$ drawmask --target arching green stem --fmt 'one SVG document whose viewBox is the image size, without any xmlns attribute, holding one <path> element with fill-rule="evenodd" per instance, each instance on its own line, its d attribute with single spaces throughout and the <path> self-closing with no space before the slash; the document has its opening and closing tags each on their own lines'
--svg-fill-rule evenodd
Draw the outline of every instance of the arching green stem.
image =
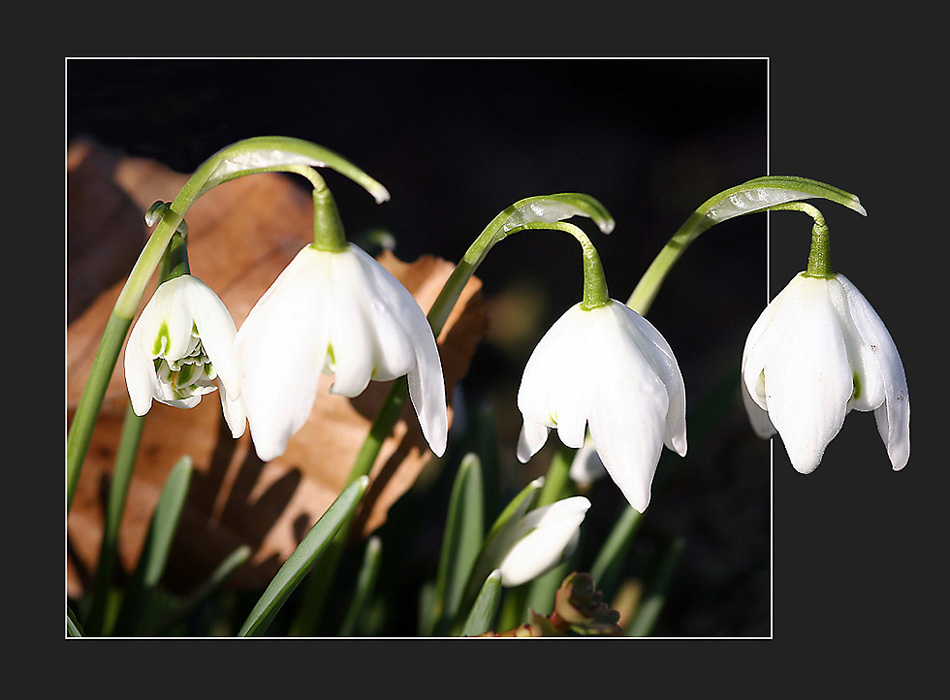
<svg viewBox="0 0 950 700">
<path fill-rule="evenodd" d="M 580 244 L 582 249 L 583 269 L 583 288 L 581 306 L 586 310 L 598 308 L 607 304 L 610 300 L 602 265 L 596 249 L 583 231 L 573 224 L 562 222 L 553 223 L 527 223 L 514 229 L 507 234 L 530 230 L 552 230 L 561 231 L 571 234 Z"/>
<path fill-rule="evenodd" d="M 702 233 L 717 223 L 742 215 L 771 209 L 788 202 L 812 198 L 823 198 L 849 208 L 865 216 L 866 212 L 856 196 L 838 188 L 810 179 L 792 176 L 767 176 L 748 181 L 711 197 L 692 213 L 656 257 L 641 278 L 627 301 L 627 305 L 642 315 L 646 315 L 667 274 L 689 245 Z"/>
<path fill-rule="evenodd" d="M 817 208 L 809 204 L 800 202 L 795 202 L 775 206 L 770 208 L 771 211 L 779 211 L 783 210 L 804 212 L 813 218 L 812 240 L 805 276 L 826 279 L 836 276 L 830 264 L 830 235 L 823 216 Z"/>
<path fill-rule="evenodd" d="M 325 185 L 312 168 L 328 167 L 349 178 L 366 189 L 378 203 L 388 200 L 389 194 L 385 187 L 339 155 L 330 150 L 304 140 L 275 136 L 245 139 L 226 147 L 204 162 L 187 181 L 171 203 L 156 210 L 154 204 L 149 213 L 149 226 L 158 218 L 157 225 L 138 258 L 113 308 L 67 436 L 67 513 L 70 508 L 92 432 L 107 386 L 133 318 L 141 302 L 146 288 L 174 234 L 179 228 L 187 211 L 197 199 L 215 186 L 243 176 L 264 172 L 286 172 L 300 174 L 308 178 L 316 189 L 325 190 Z M 335 234 L 332 226 L 321 225 L 321 241 L 330 241 Z M 322 198 L 320 209 L 324 222 L 329 218 L 326 201 Z"/>
<path fill-rule="evenodd" d="M 558 194 L 532 197 L 521 200 L 501 211 L 483 230 L 470 246 L 447 281 L 427 316 L 437 337 L 463 289 L 493 246 L 508 236 L 519 231 L 533 229 L 562 230 L 571 234 L 581 243 L 584 256 L 585 274 L 585 297 L 590 296 L 590 303 L 600 305 L 600 294 L 607 295 L 603 272 L 596 250 L 581 230 L 573 225 L 558 223 L 577 214 L 591 218 L 603 233 L 608 234 L 614 229 L 614 220 L 607 210 L 595 198 L 579 193 Z"/>
</svg>

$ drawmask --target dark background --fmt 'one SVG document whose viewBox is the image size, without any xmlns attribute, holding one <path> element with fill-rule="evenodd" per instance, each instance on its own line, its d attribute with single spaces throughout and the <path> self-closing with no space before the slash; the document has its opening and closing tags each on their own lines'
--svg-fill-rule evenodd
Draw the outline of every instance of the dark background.
<svg viewBox="0 0 950 700">
<path fill-rule="evenodd" d="M 62 454 L 36 456 L 10 429 L 41 409 L 42 396 L 24 385 L 3 408 L 11 464 L 4 479 L 5 562 L 3 683 L 26 697 L 44 697 L 55 689 L 75 696 L 125 697 L 133 686 L 138 697 L 201 696 L 260 697 L 291 685 L 314 693 L 344 689 L 360 697 L 439 697 L 512 696 L 511 683 L 550 698 L 585 692 L 658 698 L 937 698 L 948 693 L 948 477 L 945 448 L 947 311 L 945 194 L 948 190 L 948 10 L 936 3 L 806 3 L 794 9 L 784 5 L 672 2 L 623 10 L 604 5 L 506 6 L 503 12 L 460 3 L 454 12 L 425 5 L 419 12 L 353 3 L 354 12 L 321 7 L 305 21 L 303 6 L 270 3 L 268 12 L 165 4 L 164 14 L 88 2 L 76 8 L 37 2 L 2 24 L 4 85 L 14 107 L 4 109 L 5 205 L 15 191 L 19 206 L 6 209 L 11 243 L 40 241 L 66 217 L 22 205 L 48 199 L 40 187 L 61 150 L 42 148 L 64 113 L 64 56 L 182 55 L 767 56 L 769 60 L 769 170 L 821 179 L 858 194 L 869 211 L 868 219 L 831 205 L 822 207 L 833 231 L 833 264 L 863 291 L 888 325 L 903 357 L 913 399 L 911 460 L 902 473 L 891 472 L 870 415 L 852 413 L 817 472 L 803 477 L 789 467 L 778 442 L 774 451 L 774 623 L 771 640 L 690 640 L 515 643 L 519 649 L 420 640 L 392 642 L 331 640 L 232 642 L 84 642 L 59 648 L 62 623 L 61 600 L 61 554 L 49 558 L 48 574 L 24 584 L 24 576 L 43 567 L 36 539 L 23 536 L 23 523 L 47 524 L 42 541 L 61 541 L 62 529 L 55 517 L 37 518 L 38 501 L 22 494 L 44 494 Z M 772 292 L 777 292 L 803 264 L 808 248 L 792 213 L 772 216 Z M 673 324 L 660 305 L 675 300 L 673 280 L 686 280 L 687 263 L 728 244 L 724 226 L 715 244 L 688 252 L 650 315 L 680 354 Z M 660 239 L 711 191 L 700 187 L 684 196 L 669 220 L 651 230 Z M 645 222 L 642 210 L 631 218 L 601 190 L 576 179 L 567 186 L 599 196 L 621 223 Z M 332 144 L 394 190 L 393 210 L 399 199 L 394 181 L 355 149 Z M 25 676 L 22 658 L 52 658 L 58 673 Z M 7 308 L 10 324 L 36 324 L 34 307 Z M 500 203 L 485 203 L 477 228 L 522 192 Z M 506 82 L 505 105 L 524 95 Z M 15 259 L 41 259 L 35 245 Z M 400 236 L 399 254 L 411 258 L 411 245 Z M 340 199 L 350 185 L 330 183 Z M 20 288 L 7 276 L 6 297 Z M 607 239 L 594 235 L 607 259 Z M 607 269 L 613 289 L 621 273 Z M 715 94 L 699 115 L 717 107 Z M 360 214 L 347 208 L 345 221 Z"/>
</svg>

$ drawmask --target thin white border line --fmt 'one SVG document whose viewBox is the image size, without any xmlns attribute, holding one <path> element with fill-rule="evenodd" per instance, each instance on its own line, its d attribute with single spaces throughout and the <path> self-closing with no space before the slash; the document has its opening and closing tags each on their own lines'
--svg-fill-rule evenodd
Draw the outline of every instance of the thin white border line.
<svg viewBox="0 0 950 700">
<path fill-rule="evenodd" d="M 335 60 L 450 61 L 472 60 L 491 61 L 617 61 L 740 61 L 770 60 L 768 56 L 539 56 L 526 57 L 522 56 L 159 56 L 64 56 L 64 61 L 93 60 L 116 61 L 226 61 L 233 60 L 256 61 L 314 61 Z"/>
</svg>

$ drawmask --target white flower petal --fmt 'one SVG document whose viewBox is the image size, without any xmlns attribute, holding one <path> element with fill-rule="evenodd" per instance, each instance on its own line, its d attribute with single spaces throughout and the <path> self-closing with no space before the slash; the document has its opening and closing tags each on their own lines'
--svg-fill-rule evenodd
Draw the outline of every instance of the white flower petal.
<svg viewBox="0 0 950 700">
<path fill-rule="evenodd" d="M 621 303 L 615 301 L 606 307 L 589 312 L 598 314 L 599 323 L 589 329 L 590 347 L 586 360 L 592 367 L 609 368 L 609 375 L 597 382 L 597 400 L 590 402 L 588 420 L 591 437 L 606 470 L 632 507 L 642 512 L 649 503 L 651 482 L 664 443 L 670 402 L 666 386 L 641 349 L 645 342 L 630 317 L 620 307 Z"/>
<path fill-rule="evenodd" d="M 447 441 L 447 409 L 444 377 L 438 347 L 431 327 L 424 313 L 408 290 L 374 259 L 355 245 L 349 248 L 362 262 L 364 268 L 372 278 L 376 294 L 373 304 L 374 311 L 378 304 L 383 306 L 390 315 L 398 320 L 404 336 L 408 336 L 415 360 L 415 367 L 407 372 L 410 399 L 414 407 L 424 435 L 432 451 L 438 456 L 444 454 Z M 402 361 L 405 345 L 397 344 L 389 347 L 381 345 L 381 357 L 385 356 L 387 360 L 381 364 L 391 372 Z M 390 330 L 388 337 L 381 340 L 390 340 L 397 334 Z"/>
<path fill-rule="evenodd" d="M 578 304 L 566 311 L 550 328 L 533 351 L 526 364 L 518 394 L 518 408 L 527 420 L 556 429 L 563 444 L 577 448 L 582 447 L 586 430 L 586 412 L 584 407 L 588 401 L 590 385 L 586 378 L 586 368 L 583 359 L 587 356 L 589 313 Z"/>
<path fill-rule="evenodd" d="M 620 405 L 605 406 L 595 411 L 590 420 L 590 432 L 600 458 L 607 472 L 632 507 L 642 513 L 649 505 L 652 481 L 663 445 L 663 424 L 643 406 L 638 405 L 645 398 L 643 394 L 636 398 L 629 399 Z M 661 395 L 652 391 L 652 397 L 655 401 Z M 622 392 L 617 392 L 613 398 L 622 399 Z"/>
<path fill-rule="evenodd" d="M 751 397 L 744 381 L 740 381 L 740 390 L 744 406 L 754 431 L 758 437 L 766 439 L 774 435 L 776 431 L 769 417 L 768 412 L 764 409 Z M 762 394 L 764 397 L 764 381 L 762 381 Z"/>
<path fill-rule="evenodd" d="M 236 399 L 240 393 L 240 378 L 235 349 L 236 327 L 227 308 L 217 295 L 206 285 L 197 278 L 188 276 L 192 280 L 187 291 L 195 325 L 205 352 L 221 382 L 226 386 L 228 395 Z"/>
<path fill-rule="evenodd" d="M 236 399 L 232 399 L 228 393 L 225 384 L 219 383 L 219 390 L 223 414 L 234 439 L 241 437 L 245 430 L 247 421 L 243 403 L 240 398 Z"/>
<path fill-rule="evenodd" d="M 327 258 L 320 252 L 307 245 L 290 263 L 252 309 L 237 335 L 237 351 L 241 374 L 241 394 L 258 457 L 267 462 L 283 454 L 289 439 L 306 421 L 313 407 L 319 378 L 325 362 L 329 340 L 326 305 L 328 297 Z"/>
<path fill-rule="evenodd" d="M 763 410 L 767 410 L 763 374 L 767 359 L 776 342 L 782 342 L 781 338 L 776 339 L 776 331 L 771 327 L 776 316 L 789 299 L 797 299 L 806 280 L 802 273 L 798 273 L 790 282 L 767 306 L 750 329 L 743 350 L 741 370 L 742 380 L 751 399 Z"/>
<path fill-rule="evenodd" d="M 549 430 L 547 426 L 539 424 L 529 419 L 525 419 L 519 438 L 517 449 L 517 458 L 523 463 L 525 463 L 544 446 L 548 436 Z"/>
<path fill-rule="evenodd" d="M 847 412 L 847 402 L 854 389 L 845 344 L 835 310 L 829 299 L 827 280 L 806 277 L 797 295 L 782 307 L 769 329 L 775 336 L 765 367 L 765 387 L 767 408 L 771 421 L 780 435 L 795 469 L 802 473 L 809 473 L 816 468 L 828 444 L 840 430 Z"/>
<path fill-rule="evenodd" d="M 363 311 L 373 327 L 375 336 L 373 380 L 386 381 L 405 375 L 417 365 L 416 353 L 410 334 L 423 337 L 432 335 L 432 331 L 421 308 L 406 288 L 373 258 L 356 246 L 351 245 L 352 258 L 359 262 L 364 284 L 362 291 L 364 299 Z M 420 316 L 425 325 L 420 324 Z"/>
<path fill-rule="evenodd" d="M 144 350 L 145 336 L 148 332 L 146 324 L 139 322 L 132 329 L 125 349 L 124 366 L 125 377 L 130 399 L 134 411 L 139 417 L 147 414 L 151 406 L 152 400 L 158 390 L 158 386 L 151 354 Z"/>
<path fill-rule="evenodd" d="M 623 316 L 635 327 L 636 331 L 630 334 L 665 386 L 669 402 L 669 407 L 666 414 L 666 431 L 663 443 L 682 457 L 687 453 L 685 384 L 679 367 L 671 348 L 666 340 L 649 321 L 625 305 L 617 303 L 610 305 L 614 312 Z"/>
<path fill-rule="evenodd" d="M 364 309 L 369 305 L 365 298 L 367 282 L 357 257 L 347 252 L 328 255 L 330 278 L 329 291 L 331 298 L 327 305 L 332 371 L 335 376 L 330 389 L 331 393 L 351 397 L 357 396 L 365 390 L 373 373 L 376 350 L 376 339 Z"/>
<path fill-rule="evenodd" d="M 158 300 L 159 305 L 165 308 L 164 318 L 167 323 L 168 337 L 168 342 L 167 346 L 162 354 L 169 360 L 178 360 L 188 355 L 193 347 L 193 333 L 195 326 L 195 322 L 191 297 L 194 278 L 190 275 L 182 275 L 165 282 L 158 287 L 153 298 Z"/>
<path fill-rule="evenodd" d="M 909 458 L 910 407 L 909 395 L 904 368 L 894 341 L 878 315 L 868 301 L 847 278 L 839 274 L 838 278 L 847 295 L 848 307 L 854 326 L 862 341 L 861 364 L 866 390 L 871 395 L 876 384 L 882 385 L 884 390 L 884 402 L 875 408 L 875 417 L 880 435 L 885 443 L 894 470 L 903 469 Z M 868 402 L 873 405 L 875 397 Z"/>
<path fill-rule="evenodd" d="M 883 378 L 872 348 L 862 337 L 855 325 L 852 315 L 850 296 L 840 274 L 827 282 L 829 298 L 838 316 L 838 321 L 845 345 L 854 386 L 852 395 L 848 402 L 848 410 L 872 411 L 884 403 L 886 392 Z"/>
</svg>

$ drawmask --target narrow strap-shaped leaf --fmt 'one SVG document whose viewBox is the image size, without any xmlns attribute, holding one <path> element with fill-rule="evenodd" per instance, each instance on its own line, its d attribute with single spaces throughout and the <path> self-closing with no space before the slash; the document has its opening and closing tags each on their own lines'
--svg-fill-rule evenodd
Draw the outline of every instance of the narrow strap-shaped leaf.
<svg viewBox="0 0 950 700">
<path fill-rule="evenodd" d="M 455 625 L 456 630 L 462 623 L 461 614 L 470 609 L 483 583 L 491 572 L 500 563 L 501 557 L 511 543 L 510 539 L 520 520 L 536 503 L 544 481 L 543 477 L 532 481 L 513 498 L 495 521 L 484 541 L 469 578 L 459 606 L 459 612 L 456 616 Z"/>
<path fill-rule="evenodd" d="M 357 578 L 354 596 L 340 629 L 339 636 L 352 636 L 366 604 L 374 590 L 380 567 L 382 544 L 379 537 L 373 535 L 367 542 L 361 568 Z"/>
<path fill-rule="evenodd" d="M 480 459 L 472 452 L 463 457 L 456 476 L 450 498 L 436 583 L 436 625 L 434 631 L 435 635 L 444 635 L 448 632 L 458 610 L 470 574 L 482 545 L 484 536 L 484 494 Z"/>
<path fill-rule="evenodd" d="M 655 625 L 666 599 L 666 595 L 675 570 L 682 556 L 685 546 L 685 538 L 677 537 L 665 554 L 655 578 L 646 597 L 637 608 L 636 613 L 626 632 L 626 636 L 642 637 L 650 635 Z"/>
<path fill-rule="evenodd" d="M 473 636 L 483 634 L 491 629 L 499 608 L 502 588 L 500 571 L 494 570 L 489 575 L 484 582 L 461 631 L 461 636 Z"/>
<path fill-rule="evenodd" d="M 503 531 L 517 523 L 519 519 L 536 505 L 540 492 L 544 485 L 544 478 L 540 477 L 532 481 L 526 486 L 508 503 L 503 511 L 495 520 L 486 537 L 486 545 L 491 541 L 497 540 Z"/>
<path fill-rule="evenodd" d="M 339 529 L 351 518 L 369 482 L 368 476 L 362 476 L 347 487 L 314 525 L 273 578 L 240 629 L 238 636 L 262 636 L 272 620 L 290 595 L 318 559 Z"/>
<path fill-rule="evenodd" d="M 107 600 L 112 584 L 115 564 L 118 554 L 119 531 L 146 416 L 137 416 L 130 403 L 127 407 L 110 483 L 98 560 L 93 585 L 92 596 L 85 627 L 89 635 L 96 636 L 102 633 Z"/>
<path fill-rule="evenodd" d="M 155 588 L 162 577 L 190 484 L 193 469 L 190 457 L 184 455 L 175 465 L 167 478 L 151 521 L 150 525 L 130 588 L 122 605 L 115 628 L 115 634 L 138 634 L 144 621 L 143 614 Z"/>
</svg>

